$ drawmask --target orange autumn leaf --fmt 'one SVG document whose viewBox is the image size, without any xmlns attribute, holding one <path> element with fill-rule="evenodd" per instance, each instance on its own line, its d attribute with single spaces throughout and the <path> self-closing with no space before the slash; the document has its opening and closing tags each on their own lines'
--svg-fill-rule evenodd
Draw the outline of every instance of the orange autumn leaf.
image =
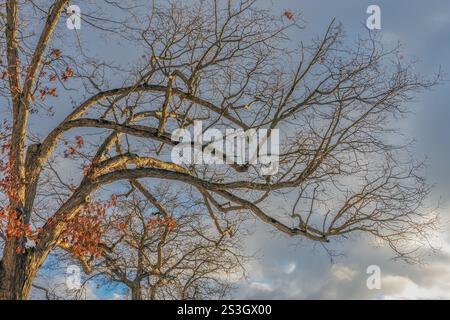
<svg viewBox="0 0 450 320">
<path fill-rule="evenodd" d="M 111 201 L 92 203 L 94 204 L 86 204 L 83 208 L 82 212 L 72 219 L 67 224 L 60 241 L 68 247 L 71 254 L 77 257 L 91 256 L 92 257 L 99 257 L 103 252 L 103 248 L 100 243 L 105 231 L 103 227 L 103 221 L 106 214 L 106 210 L 112 206 L 112 199 Z"/>
<path fill-rule="evenodd" d="M 66 73 L 68 77 L 72 77 L 74 74 L 73 70 L 69 67 L 67 67 L 65 73 L 66 71 Z"/>
<path fill-rule="evenodd" d="M 84 140 L 82 136 L 77 136 L 75 137 L 76 143 L 77 148 L 81 148 L 84 144 Z"/>
<path fill-rule="evenodd" d="M 294 15 L 292 11 L 288 10 L 286 10 L 283 14 L 283 16 L 287 18 L 287 19 L 291 21 L 294 20 Z"/>
<path fill-rule="evenodd" d="M 68 81 L 68 79 L 74 75 L 73 70 L 69 67 L 67 67 L 65 71 L 63 73 L 61 77 L 63 80 L 64 81 Z"/>
<path fill-rule="evenodd" d="M 51 55 L 52 56 L 57 59 L 60 58 L 62 53 L 60 49 L 52 49 L 50 53 Z"/>
</svg>

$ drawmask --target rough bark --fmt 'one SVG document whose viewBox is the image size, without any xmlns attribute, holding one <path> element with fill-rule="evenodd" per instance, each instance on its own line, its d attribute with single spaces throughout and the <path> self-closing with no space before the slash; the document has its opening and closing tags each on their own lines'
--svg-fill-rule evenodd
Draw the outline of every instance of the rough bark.
<svg viewBox="0 0 450 320">
<path fill-rule="evenodd" d="M 142 292 L 140 283 L 138 280 L 131 288 L 131 296 L 132 300 L 142 300 Z"/>
<path fill-rule="evenodd" d="M 5 249 L 6 254 L 4 256 L 1 263 L 0 274 L 0 300 L 24 300 L 28 298 L 32 285 L 34 279 L 41 265 L 43 260 L 39 261 L 35 259 L 33 254 L 28 253 L 20 254 L 10 253 L 15 251 L 8 247 L 15 244 L 10 241 Z"/>
</svg>

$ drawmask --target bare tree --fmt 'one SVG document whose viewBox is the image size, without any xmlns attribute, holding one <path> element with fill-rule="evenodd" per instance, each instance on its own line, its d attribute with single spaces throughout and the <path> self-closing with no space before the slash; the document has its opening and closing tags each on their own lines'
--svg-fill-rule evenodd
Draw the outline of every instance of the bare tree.
<svg viewBox="0 0 450 320">
<path fill-rule="evenodd" d="M 194 1 L 185 6 L 172 2 L 149 6 L 147 1 L 105 2 L 98 6 L 86 4 L 82 20 L 86 29 L 129 47 L 130 61 L 124 66 L 84 49 L 82 28 L 79 41 L 71 45 L 63 36 L 64 22 L 57 24 L 70 1 L 58 0 L 52 2 L 7 0 L 1 8 L 1 26 L 6 32 L 1 38 L 2 65 L 5 69 L 1 83 L 2 113 L 6 115 L 2 189 L 5 204 L 1 211 L 3 248 L 0 269 L 0 299 L 25 299 L 37 272 L 51 251 L 62 245 L 77 255 L 102 254 L 100 242 L 92 238 L 88 247 L 77 236 L 77 224 L 87 212 L 100 215 L 116 206 L 109 199 L 130 184 L 150 185 L 161 179 L 175 186 L 182 185 L 203 201 L 218 228 L 223 228 L 220 217 L 250 213 L 282 233 L 324 243 L 334 238 L 363 233 L 389 244 L 396 253 L 407 259 L 420 246 L 426 244 L 426 235 L 436 220 L 422 207 L 429 189 L 418 172 L 422 165 L 408 158 L 407 144 L 392 143 L 396 137 L 391 121 L 403 115 L 415 93 L 434 84 L 415 75 L 410 64 L 403 62 L 396 50 L 385 50 L 371 35 L 350 46 L 345 45 L 342 27 L 333 21 L 321 37 L 293 48 L 288 33 L 299 29 L 291 12 L 273 16 L 267 11 L 259 8 L 254 0 L 230 1 Z M 178 144 L 169 135 L 176 129 L 191 129 L 195 120 L 203 120 L 203 129 L 280 129 L 279 171 L 273 176 L 262 176 L 260 166 L 250 162 L 224 165 L 180 165 L 170 161 L 171 150 Z M 69 113 L 47 131 L 37 128 L 38 119 L 32 114 L 52 114 L 55 103 L 59 113 Z M 115 19 L 107 19 L 108 9 L 115 14 Z"/>
<path fill-rule="evenodd" d="M 116 212 L 110 219 L 115 223 L 105 223 L 109 230 L 105 232 L 103 242 L 106 248 L 102 253 L 102 257 L 91 264 L 86 262 L 83 267 L 92 279 L 97 276 L 105 277 L 112 283 L 119 283 L 127 287 L 133 300 L 150 299 L 206 299 L 221 298 L 229 294 L 233 283 L 242 277 L 244 270 L 242 264 L 245 259 L 240 253 L 240 240 L 234 228 L 236 224 L 230 222 L 230 227 L 218 233 L 205 216 L 206 209 L 193 206 L 191 198 L 182 200 L 171 192 L 168 186 L 151 193 L 138 183 L 138 188 L 143 191 L 144 198 L 135 194 L 131 198 L 119 202 Z M 164 199 L 164 203 L 159 202 L 155 197 Z"/>
</svg>

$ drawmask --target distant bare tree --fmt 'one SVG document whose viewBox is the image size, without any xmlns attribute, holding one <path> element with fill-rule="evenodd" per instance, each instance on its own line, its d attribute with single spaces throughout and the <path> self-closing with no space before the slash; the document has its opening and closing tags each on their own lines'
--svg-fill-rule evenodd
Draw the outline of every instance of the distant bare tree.
<svg viewBox="0 0 450 320">
<path fill-rule="evenodd" d="M 144 198 L 135 194 L 130 198 L 119 203 L 114 218 L 121 228 L 113 227 L 104 236 L 110 240 L 103 242 L 107 248 L 103 253 L 101 259 L 97 259 L 93 265 L 85 263 L 85 271 L 90 275 L 90 279 L 97 275 L 105 277 L 112 283 L 119 283 L 127 287 L 133 300 L 150 299 L 205 299 L 222 298 L 231 292 L 233 282 L 241 278 L 243 274 L 243 257 L 240 253 L 239 237 L 231 227 L 219 232 L 210 224 L 203 213 L 189 201 L 184 204 L 166 188 L 157 196 L 166 203 L 161 203 L 141 185 L 137 184 L 138 188 L 144 193 Z"/>
<path fill-rule="evenodd" d="M 26 299 L 37 272 L 51 251 L 61 245 L 77 256 L 92 255 L 100 258 L 104 250 L 92 230 L 79 231 L 79 222 L 87 216 L 103 216 L 117 205 L 110 198 L 128 185 L 137 182 L 147 187 L 162 179 L 174 186 L 182 185 L 208 208 L 216 225 L 223 228 L 220 216 L 238 216 L 248 212 L 281 233 L 324 243 L 353 234 L 368 234 L 389 245 L 400 256 L 408 258 L 426 242 L 426 236 L 435 223 L 434 216 L 423 210 L 423 202 L 429 190 L 419 172 L 421 165 L 408 157 L 407 144 L 398 144 L 392 122 L 407 111 L 407 104 L 419 90 L 435 84 L 415 75 L 410 64 L 404 63 L 396 50 L 385 50 L 371 35 L 350 46 L 346 46 L 341 25 L 332 22 L 321 37 L 306 43 L 293 44 L 288 35 L 292 31 L 298 31 L 295 14 L 289 11 L 274 15 L 258 7 L 255 0 L 227 1 L 193 1 L 183 6 L 175 1 L 149 5 L 149 1 L 129 1 L 83 4 L 83 26 L 75 43 L 63 36 L 66 31 L 64 20 L 58 24 L 69 0 L 31 1 L 6 0 L 0 16 L 1 40 L 1 113 L 5 118 L 1 189 L 5 204 L 1 211 L 3 248 L 0 266 L 0 299 Z M 170 133 L 179 128 L 191 129 L 195 120 L 203 120 L 203 128 L 280 129 L 281 144 L 278 174 L 262 177 L 259 165 L 245 164 L 181 166 L 170 161 L 171 150 L 178 143 L 172 141 Z M 83 39 L 87 34 L 108 37 L 110 46 L 128 47 L 129 61 L 124 65 L 86 49 Z M 31 114 L 57 114 L 47 131 L 38 128 L 42 120 Z M 115 19 L 107 18 L 112 11 Z M 89 221 L 95 229 L 98 223 Z"/>
</svg>

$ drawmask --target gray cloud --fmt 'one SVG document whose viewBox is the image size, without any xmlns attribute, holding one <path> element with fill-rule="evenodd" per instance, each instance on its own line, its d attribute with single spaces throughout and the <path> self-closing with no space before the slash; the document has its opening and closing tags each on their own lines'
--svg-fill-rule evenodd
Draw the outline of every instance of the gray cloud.
<svg viewBox="0 0 450 320">
<path fill-rule="evenodd" d="M 432 90 L 421 95 L 410 109 L 415 112 L 400 125 L 404 134 L 418 139 L 415 155 L 418 159 L 427 156 L 429 165 L 426 174 L 430 182 L 437 184 L 429 201 L 432 207 L 440 198 L 441 204 L 440 210 L 443 226 L 439 235 L 441 252 L 426 255 L 423 264 L 412 265 L 392 260 L 392 252 L 387 248 L 375 248 L 367 241 L 358 238 L 332 245 L 332 249 L 341 254 L 332 259 L 322 247 L 308 242 L 271 234 L 267 227 L 258 224 L 257 231 L 247 241 L 247 252 L 257 252 L 259 259 L 249 265 L 250 278 L 245 282 L 241 283 L 236 293 L 235 298 L 289 299 L 428 299 L 433 298 L 450 299 L 450 250 L 449 231 L 450 183 L 450 146 L 448 139 L 450 132 L 449 83 L 445 82 Z M 446 1 L 425 2 L 421 1 L 376 1 L 382 11 L 382 33 L 386 44 L 400 42 L 405 43 L 405 54 L 410 58 L 418 58 L 417 68 L 422 74 L 431 75 L 441 66 L 444 73 L 448 75 L 450 70 L 450 45 L 448 41 L 450 21 L 450 3 Z M 276 9 L 281 10 L 287 8 L 302 11 L 308 27 L 298 38 L 320 33 L 327 22 L 334 17 L 343 22 L 350 37 L 361 30 L 361 24 L 365 18 L 365 9 L 369 3 L 364 1 L 315 1 L 285 1 L 276 4 Z M 381 290 L 368 290 L 366 269 L 368 265 L 379 265 L 382 273 Z"/>
</svg>

